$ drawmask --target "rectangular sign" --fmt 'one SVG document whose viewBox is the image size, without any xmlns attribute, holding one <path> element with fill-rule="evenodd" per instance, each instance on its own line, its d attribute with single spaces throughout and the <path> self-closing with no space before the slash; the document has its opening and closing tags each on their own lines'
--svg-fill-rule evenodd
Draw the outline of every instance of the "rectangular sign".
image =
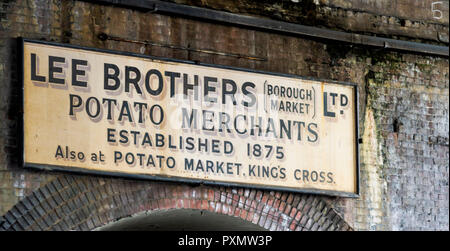
<svg viewBox="0 0 450 251">
<path fill-rule="evenodd" d="M 23 46 L 24 128 L 24 165 L 31 167 L 165 180 L 196 182 L 317 193 L 352 197 L 358 194 L 357 92 L 356 85 L 328 81 L 324 82 L 291 76 L 185 62 L 58 44 L 25 40 Z"/>
</svg>

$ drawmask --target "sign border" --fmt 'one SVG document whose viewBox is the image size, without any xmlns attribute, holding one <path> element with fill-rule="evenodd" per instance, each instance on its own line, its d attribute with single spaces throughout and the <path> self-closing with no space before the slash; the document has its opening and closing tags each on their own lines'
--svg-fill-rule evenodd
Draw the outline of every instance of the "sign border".
<svg viewBox="0 0 450 251">
<path fill-rule="evenodd" d="M 22 120 L 22 135 L 19 136 L 19 140 L 23 145 L 19 148 L 23 151 L 21 155 L 22 159 L 21 162 L 23 167 L 28 168 L 51 171 L 57 171 L 81 174 L 119 177 L 143 180 L 178 182 L 202 185 L 215 185 L 229 187 L 254 188 L 257 189 L 303 193 L 334 196 L 352 198 L 360 198 L 360 174 L 359 151 L 359 112 L 358 87 L 356 83 L 321 79 L 290 74 L 272 72 L 222 65 L 204 63 L 192 61 L 152 56 L 123 51 L 118 51 L 61 43 L 30 39 L 19 37 L 17 38 L 18 56 L 18 75 L 22 90 L 21 89 L 22 100 L 21 104 Z M 143 174 L 133 174 L 121 172 L 103 171 L 93 170 L 76 167 L 70 167 L 44 164 L 28 163 L 25 162 L 25 134 L 24 107 L 25 102 L 24 91 L 24 43 L 30 43 L 84 50 L 117 55 L 128 56 L 166 62 L 171 62 L 225 69 L 283 77 L 314 81 L 325 82 L 353 87 L 355 103 L 354 115 L 355 123 L 355 144 L 356 154 L 355 158 L 356 164 L 356 193 L 330 190 L 306 188 L 294 188 L 275 186 L 260 185 L 197 179 L 185 178 L 170 176 Z"/>
</svg>

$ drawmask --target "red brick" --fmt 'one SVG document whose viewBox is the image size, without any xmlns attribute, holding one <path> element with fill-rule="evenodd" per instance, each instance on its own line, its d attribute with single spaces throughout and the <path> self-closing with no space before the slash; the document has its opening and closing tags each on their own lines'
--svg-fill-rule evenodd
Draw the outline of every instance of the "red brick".
<svg viewBox="0 0 450 251">
<path fill-rule="evenodd" d="M 245 197 L 241 196 L 240 195 L 239 200 L 238 207 L 243 208 L 244 208 L 245 202 Z"/>
<path fill-rule="evenodd" d="M 289 215 L 291 218 L 294 218 L 297 212 L 297 209 L 295 208 L 291 208 Z"/>
<path fill-rule="evenodd" d="M 198 209 L 201 209 L 202 201 L 203 200 L 198 199 L 196 201 L 195 199 L 194 208 Z"/>
<path fill-rule="evenodd" d="M 302 215 L 301 211 L 298 211 L 296 215 L 295 216 L 295 220 L 298 221 L 299 221 Z"/>
<path fill-rule="evenodd" d="M 214 201 L 220 201 L 220 191 L 215 190 L 214 193 Z"/>
<path fill-rule="evenodd" d="M 258 213 L 254 213 L 253 215 L 253 219 L 251 219 L 251 222 L 254 224 L 258 224 L 260 216 L 260 214 Z"/>
<path fill-rule="evenodd" d="M 188 198 L 182 200 L 183 202 L 184 208 L 191 208 L 191 199 L 186 199 Z"/>
<path fill-rule="evenodd" d="M 287 204 L 292 204 L 294 197 L 295 196 L 291 193 L 290 193 L 286 201 Z"/>
<path fill-rule="evenodd" d="M 222 207 L 222 213 L 224 214 L 228 214 L 229 212 L 229 205 L 227 204 L 223 204 Z"/>
<path fill-rule="evenodd" d="M 215 197 L 215 191 L 213 189 L 209 189 L 208 192 L 208 199 L 209 201 L 213 201 Z"/>
<path fill-rule="evenodd" d="M 241 209 L 240 217 L 241 219 L 246 220 L 248 212 L 248 211 L 243 209 L 242 211 Z"/>
<path fill-rule="evenodd" d="M 201 209 L 206 210 L 208 209 L 208 201 L 207 200 L 203 200 L 201 201 L 202 205 L 201 203 Z"/>
<path fill-rule="evenodd" d="M 280 203 L 278 209 L 279 210 L 282 212 L 283 212 L 286 206 L 286 203 L 284 201 L 280 201 Z"/>
<path fill-rule="evenodd" d="M 273 208 L 274 208 L 278 210 L 280 210 L 281 202 L 279 199 L 276 199 L 274 203 Z"/>
<path fill-rule="evenodd" d="M 235 212 L 236 208 L 235 206 L 230 206 L 229 210 L 228 215 L 233 216 Z"/>
<path fill-rule="evenodd" d="M 252 221 L 253 219 L 254 211 L 248 211 L 246 220 L 248 221 Z"/>
<path fill-rule="evenodd" d="M 285 209 L 283 213 L 287 215 L 289 215 L 291 211 L 291 205 L 287 204 L 286 203 Z"/>
<path fill-rule="evenodd" d="M 206 200 L 202 200 L 201 209 L 206 210 L 208 209 L 208 201 Z"/>
<path fill-rule="evenodd" d="M 208 211 L 214 212 L 215 208 L 216 204 L 215 206 L 216 203 L 213 201 L 209 201 L 209 204 Z"/>
<path fill-rule="evenodd" d="M 242 210 L 240 208 L 236 208 L 234 212 L 234 216 L 236 217 L 240 217 L 241 213 Z"/>
<path fill-rule="evenodd" d="M 264 203 L 266 203 L 267 202 L 270 195 L 266 193 L 265 193 L 262 198 L 261 202 Z"/>
<path fill-rule="evenodd" d="M 207 200 L 209 195 L 208 190 L 208 189 L 204 187 L 201 189 L 202 199 L 203 199 Z"/>
<path fill-rule="evenodd" d="M 221 213 L 222 205 L 220 202 L 218 202 L 216 203 L 215 204 L 214 212 L 216 213 L 220 213 L 219 214 Z"/>
<path fill-rule="evenodd" d="M 191 189 L 185 188 L 183 190 L 182 196 L 183 194 L 183 198 L 189 198 L 191 193 Z"/>
<path fill-rule="evenodd" d="M 267 202 L 266 204 L 270 206 L 272 206 L 275 199 L 274 197 L 270 197 Z"/>
<path fill-rule="evenodd" d="M 178 208 L 184 208 L 184 204 L 182 199 L 176 199 L 175 202 L 175 207 Z"/>
<path fill-rule="evenodd" d="M 256 190 L 255 200 L 257 201 L 261 201 L 262 195 L 263 197 L 263 192 L 258 190 L 257 192 Z"/>
</svg>

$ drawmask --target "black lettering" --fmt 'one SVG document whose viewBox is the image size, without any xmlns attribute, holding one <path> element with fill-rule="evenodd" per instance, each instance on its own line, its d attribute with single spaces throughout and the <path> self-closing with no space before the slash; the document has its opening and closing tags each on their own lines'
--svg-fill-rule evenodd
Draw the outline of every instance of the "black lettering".
<svg viewBox="0 0 450 251">
<path fill-rule="evenodd" d="M 217 171 L 218 174 L 220 170 L 221 173 L 224 173 L 224 171 L 222 167 L 223 167 L 224 163 L 225 162 L 219 162 L 217 161 L 216 163 L 217 167 L 216 165 Z"/>
<path fill-rule="evenodd" d="M 340 104 L 342 107 L 347 105 L 348 103 L 348 99 L 346 95 L 342 94 L 341 93 L 340 100 Z"/>
<path fill-rule="evenodd" d="M 284 168 L 280 168 L 280 179 L 285 179 L 286 177 L 286 171 L 285 173 L 286 169 Z"/>
<path fill-rule="evenodd" d="M 262 166 L 262 176 L 260 177 L 269 177 L 269 169 L 268 165 L 266 168 L 266 166 Z"/>
<path fill-rule="evenodd" d="M 43 76 L 41 76 L 37 75 L 37 61 L 38 57 L 33 53 L 31 53 L 31 80 L 36 81 L 45 82 L 46 80 L 47 79 Z"/>
<path fill-rule="evenodd" d="M 49 82 L 57 84 L 65 84 L 65 80 L 64 79 L 56 78 L 54 77 L 54 73 L 61 73 L 63 72 L 63 68 L 61 67 L 57 67 L 53 64 L 56 63 L 65 63 L 65 58 L 63 57 L 49 56 Z"/>
<path fill-rule="evenodd" d="M 305 127 L 305 122 L 299 121 L 293 121 L 293 125 L 297 124 L 298 126 L 298 138 L 297 136 L 298 141 L 302 141 L 301 140 L 302 126 Z"/>
<path fill-rule="evenodd" d="M 174 158 L 172 157 L 168 157 L 166 161 L 166 163 L 167 167 L 171 169 L 175 167 L 176 162 Z"/>
<path fill-rule="evenodd" d="M 194 84 L 189 84 L 189 79 L 188 74 L 183 74 L 183 93 L 186 100 L 188 97 L 188 90 L 193 90 L 194 92 L 194 99 L 197 100 L 198 100 L 199 97 L 198 88 L 193 89 L 195 88 L 194 87 L 198 86 L 199 82 L 199 79 L 198 75 L 194 75 Z"/>
<path fill-rule="evenodd" d="M 233 105 L 235 105 L 237 104 L 235 96 L 237 90 L 237 86 L 235 82 L 233 80 L 227 79 L 223 79 L 222 82 L 222 104 L 225 104 L 226 102 L 226 97 L 229 96 L 231 97 Z M 227 86 L 231 86 L 231 90 L 228 90 Z"/>
<path fill-rule="evenodd" d="M 272 177 L 273 178 L 277 178 L 278 176 L 278 171 L 277 173 L 278 169 L 276 167 L 272 167 L 270 171 L 270 173 Z"/>
<path fill-rule="evenodd" d="M 227 154 L 231 154 L 233 151 L 233 144 L 229 141 L 224 141 L 224 153 Z"/>
<path fill-rule="evenodd" d="M 170 97 L 173 97 L 175 94 L 175 80 L 180 77 L 180 73 L 176 72 L 173 72 L 165 71 L 165 76 L 168 76 L 170 79 Z"/>
<path fill-rule="evenodd" d="M 206 102 L 217 103 L 217 98 L 210 97 L 209 94 L 211 92 L 215 92 L 216 88 L 212 86 L 209 85 L 210 82 L 217 82 L 217 78 L 213 77 L 204 76 L 204 101 Z"/>
<path fill-rule="evenodd" d="M 291 120 L 287 120 L 288 124 L 287 128 L 283 119 L 280 119 L 280 139 L 284 138 L 283 137 L 283 131 L 290 141 L 292 135 L 291 134 Z"/>
<path fill-rule="evenodd" d="M 317 129 L 317 124 L 313 123 L 309 123 L 311 124 L 308 124 L 308 130 L 311 134 L 314 137 L 310 137 L 310 135 L 308 135 L 308 141 L 311 142 L 316 142 L 318 138 L 318 135 L 316 131 L 312 129 L 312 125 L 313 126 Z"/>
<path fill-rule="evenodd" d="M 102 100 L 102 104 L 104 104 L 106 100 L 107 106 L 107 118 L 108 120 L 112 120 L 112 104 L 113 102 L 115 106 L 117 103 L 118 102 L 114 99 L 103 98 Z"/>
<path fill-rule="evenodd" d="M 122 159 L 122 153 L 119 151 L 114 151 L 114 163 L 117 163 L 117 161 Z"/>
<path fill-rule="evenodd" d="M 201 152 L 203 147 L 204 151 L 204 152 L 208 152 L 208 139 L 204 139 L 204 141 L 203 143 L 201 138 L 199 138 L 198 141 L 198 151 Z"/>
<path fill-rule="evenodd" d="M 151 69 L 153 70 L 148 71 L 146 75 L 145 81 L 145 85 L 147 92 L 154 96 L 160 95 L 159 94 L 162 92 L 163 88 L 163 78 L 161 73 L 157 70 L 155 69 Z M 151 75 L 156 75 L 158 79 L 158 88 L 155 90 L 154 91 L 151 87 L 150 79 L 151 81 Z"/>
<path fill-rule="evenodd" d="M 90 118 L 95 118 L 99 115 L 101 110 L 100 107 L 100 101 L 95 97 L 89 97 L 86 101 L 86 112 Z M 95 106 L 96 108 L 94 113 L 91 113 L 91 101 L 94 100 Z"/>
<path fill-rule="evenodd" d="M 139 70 L 135 67 L 129 66 L 125 66 L 125 92 L 130 92 L 129 88 L 131 83 L 132 84 L 133 84 L 135 89 L 138 94 L 142 94 L 142 92 L 139 86 L 138 82 L 139 82 L 141 78 L 141 74 Z M 135 73 L 135 77 L 133 78 L 131 78 L 130 74 L 131 72 Z"/>
<path fill-rule="evenodd" d="M 118 89 L 120 85 L 120 81 L 118 77 L 120 72 L 118 67 L 114 64 L 110 64 L 106 63 L 104 65 L 104 89 L 107 90 L 116 90 Z M 109 80 L 113 80 L 114 81 L 114 85 L 110 85 Z M 109 73 L 111 69 L 112 71 L 113 69 L 113 73 Z"/>
<path fill-rule="evenodd" d="M 255 118 L 256 117 L 252 116 L 250 118 L 250 135 L 255 135 L 255 128 L 259 129 L 258 130 L 258 136 L 261 136 L 262 132 L 262 117 L 257 117 L 258 121 L 258 123 L 255 123 Z"/>
<path fill-rule="evenodd" d="M 257 176 L 254 169 L 255 169 L 256 166 L 254 165 L 249 165 L 249 173 L 248 171 L 249 176 Z"/>
<path fill-rule="evenodd" d="M 137 145 L 137 141 L 138 137 L 140 134 L 140 132 L 138 131 L 130 131 L 130 132 L 133 136 L 133 144 L 136 145 Z"/>
<path fill-rule="evenodd" d="M 125 157 L 125 160 L 127 164 L 132 165 L 134 163 L 135 159 L 134 155 L 130 152 L 128 152 Z M 132 156 L 131 157 L 131 158 L 128 157 Z M 128 160 L 131 159 L 130 161 Z"/>
<path fill-rule="evenodd" d="M 329 112 L 328 109 L 328 103 L 327 92 L 324 92 L 323 94 L 324 110 L 324 116 L 331 117 L 335 117 L 335 113 L 333 112 Z M 333 100 L 334 102 L 334 99 Z"/>
<path fill-rule="evenodd" d="M 143 108 L 147 108 L 147 104 L 146 103 L 134 102 L 134 107 L 138 106 L 137 107 L 137 109 L 139 113 L 138 123 L 143 123 L 144 116 L 143 115 Z"/>
<path fill-rule="evenodd" d="M 163 134 L 161 134 L 157 133 L 155 136 L 155 146 L 158 147 L 164 147 L 165 142 L 164 140 L 165 138 Z"/>
<path fill-rule="evenodd" d="M 206 110 L 202 110 L 203 116 L 202 130 L 213 131 L 214 131 L 214 124 L 212 123 L 214 118 L 214 112 Z M 206 123 L 209 122 L 211 123 L 211 127 L 209 128 L 208 129 Z M 207 116 L 208 113 L 211 116 Z"/>
<path fill-rule="evenodd" d="M 128 132 L 125 130 L 121 130 L 119 133 L 120 138 L 119 141 L 119 142 L 123 144 L 127 144 L 129 140 L 128 137 Z"/>
<path fill-rule="evenodd" d="M 111 143 L 115 143 L 116 141 L 114 135 L 115 137 L 115 132 L 116 130 L 112 128 L 107 128 L 107 142 Z"/>
<path fill-rule="evenodd" d="M 319 174 L 320 177 L 319 182 L 323 183 L 325 180 L 325 174 L 322 170 Z"/>
<path fill-rule="evenodd" d="M 195 148 L 194 142 L 194 138 L 190 137 L 187 137 L 186 140 L 186 150 L 194 150 Z"/>
<path fill-rule="evenodd" d="M 251 101 L 250 102 L 244 101 L 242 101 L 242 104 L 246 107 L 250 107 L 256 104 L 256 96 L 251 92 L 246 89 L 249 88 L 255 88 L 255 84 L 250 82 L 245 82 L 242 86 L 242 92 L 245 96 L 249 97 Z"/>
<path fill-rule="evenodd" d="M 142 141 L 142 146 L 143 146 L 147 145 L 151 147 L 152 145 L 151 139 L 149 134 L 147 133 L 145 133 Z"/>
<path fill-rule="evenodd" d="M 196 109 L 192 109 L 192 111 L 190 115 L 188 113 L 186 108 L 182 107 L 182 128 L 185 129 L 183 128 L 197 129 L 197 111 Z M 187 128 L 185 122 L 188 122 L 188 126 Z"/>
<path fill-rule="evenodd" d="M 149 158 L 147 160 L 146 166 L 150 166 L 155 167 L 155 165 L 154 160 L 152 155 L 149 155 Z"/>
<path fill-rule="evenodd" d="M 73 116 L 74 114 L 74 108 L 77 108 L 81 106 L 82 104 L 82 100 L 80 96 L 73 94 L 69 94 L 70 103 L 69 110 L 69 115 Z M 75 101 L 76 99 L 76 103 Z"/>
<path fill-rule="evenodd" d="M 327 179 L 328 177 L 327 183 L 333 183 L 333 173 L 332 172 L 328 172 L 327 175 Z"/>
<path fill-rule="evenodd" d="M 246 121 L 247 121 L 247 116 L 245 115 L 240 115 L 242 114 L 238 115 L 237 115 L 234 120 L 234 125 L 235 131 L 239 134 L 243 134 L 247 133 L 247 130 L 245 126 L 244 125 L 244 129 L 243 131 L 239 131 L 238 128 L 238 117 L 243 117 L 243 120 Z"/>
<path fill-rule="evenodd" d="M 160 125 L 162 122 L 164 118 L 164 115 L 162 107 L 159 105 L 156 104 L 151 107 L 149 112 L 150 118 L 150 119 L 154 125 Z M 154 111 L 156 106 L 157 109 L 158 107 L 159 113 L 160 111 L 159 121 L 155 120 Z"/>
<path fill-rule="evenodd" d="M 87 87 L 87 82 L 77 80 L 77 76 L 85 76 L 85 74 L 86 74 L 84 70 L 80 70 L 76 67 L 79 65 L 86 66 L 88 65 L 88 62 L 85 60 L 72 59 L 72 85 L 77 86 L 83 87 Z"/>
<path fill-rule="evenodd" d="M 185 160 L 185 170 L 189 170 L 193 171 L 193 167 L 194 169 L 193 164 L 194 166 L 193 162 L 193 159 L 189 159 L 189 161 L 186 157 Z"/>
<path fill-rule="evenodd" d="M 230 116 L 226 113 L 224 112 L 220 112 L 219 115 L 219 132 L 223 132 L 223 128 L 225 127 L 227 132 L 230 133 L 231 133 L 231 131 L 228 124 L 229 124 L 230 120 Z"/>
<path fill-rule="evenodd" d="M 55 158 L 61 157 L 59 158 L 64 158 L 63 151 L 60 145 L 59 144 L 56 151 Z"/>
<path fill-rule="evenodd" d="M 201 160 L 198 160 L 196 168 L 196 171 L 202 170 L 200 171 L 204 172 L 203 164 Z"/>
<path fill-rule="evenodd" d="M 309 181 L 308 175 L 309 177 L 309 172 L 307 170 L 303 170 L 302 175 L 302 180 L 305 181 Z"/>
<path fill-rule="evenodd" d="M 232 169 L 233 163 L 228 162 L 226 163 L 227 169 L 227 174 L 233 175 L 233 170 Z"/>
<path fill-rule="evenodd" d="M 211 152 L 216 153 L 220 153 L 219 147 L 220 141 L 215 139 L 212 139 L 211 142 Z"/>
<path fill-rule="evenodd" d="M 337 95 L 339 94 L 335 93 L 330 93 L 330 96 L 332 96 L 332 105 L 335 105 L 336 104 L 335 100 Z"/>
<path fill-rule="evenodd" d="M 131 117 L 131 112 L 127 101 L 123 101 L 120 113 L 118 119 L 118 121 L 122 121 L 123 120 L 123 116 L 125 116 L 127 117 L 129 122 L 133 122 L 132 115 Z"/>
<path fill-rule="evenodd" d="M 214 172 L 214 168 L 213 170 L 214 164 L 214 162 L 209 160 L 206 160 L 206 172 L 211 171 L 213 174 Z"/>
</svg>

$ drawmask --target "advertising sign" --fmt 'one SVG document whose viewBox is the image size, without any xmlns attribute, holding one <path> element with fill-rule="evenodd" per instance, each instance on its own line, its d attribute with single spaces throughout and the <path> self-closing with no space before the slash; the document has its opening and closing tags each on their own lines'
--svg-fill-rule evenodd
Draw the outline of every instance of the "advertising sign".
<svg viewBox="0 0 450 251">
<path fill-rule="evenodd" d="M 318 193 L 353 197 L 358 194 L 357 90 L 355 85 L 343 83 L 307 79 L 296 76 L 276 74 L 166 59 L 44 42 L 23 40 L 24 133 L 24 165 L 30 167 L 183 182 L 193 182 Z"/>
</svg>

